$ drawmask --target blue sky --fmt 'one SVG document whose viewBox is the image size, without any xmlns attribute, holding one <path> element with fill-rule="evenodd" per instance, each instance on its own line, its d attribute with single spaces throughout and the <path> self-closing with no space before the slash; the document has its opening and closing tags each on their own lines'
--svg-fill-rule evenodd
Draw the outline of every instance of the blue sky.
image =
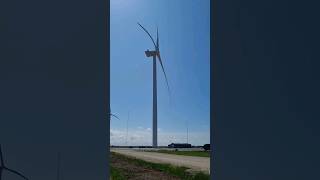
<svg viewBox="0 0 320 180">
<path fill-rule="evenodd" d="M 126 145 L 126 125 L 129 113 L 127 145 L 151 145 L 152 111 L 152 60 L 143 54 L 146 49 L 153 49 L 152 42 L 136 23 L 140 22 L 156 39 L 156 27 L 159 27 L 160 51 L 167 75 L 171 91 L 171 97 L 167 90 L 164 76 L 159 63 L 157 65 L 158 91 L 158 145 L 166 145 L 172 142 L 187 142 L 187 125 L 189 130 L 189 143 L 196 145 L 202 145 L 210 142 L 210 0 L 111 0 L 111 35 L 111 73 L 111 111 L 121 119 L 111 118 L 111 145 Z"/>
</svg>

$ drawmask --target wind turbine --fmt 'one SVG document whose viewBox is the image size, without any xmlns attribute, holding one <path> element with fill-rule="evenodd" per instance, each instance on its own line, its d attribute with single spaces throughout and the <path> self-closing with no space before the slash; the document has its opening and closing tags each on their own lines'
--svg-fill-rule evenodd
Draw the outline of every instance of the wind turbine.
<svg viewBox="0 0 320 180">
<path fill-rule="evenodd" d="M 1 162 L 0 167 L 0 180 L 2 180 L 2 174 L 4 170 L 5 170 L 17 175 L 26 180 L 28 180 L 28 178 L 27 178 L 23 175 L 17 171 L 7 168 L 5 164 L 4 163 L 3 155 L 2 152 L 1 147 L 1 143 L 0 146 L 0 164 Z"/>
<path fill-rule="evenodd" d="M 161 58 L 159 48 L 159 42 L 158 27 L 157 30 L 157 36 L 156 43 L 148 31 L 139 23 L 138 24 L 148 35 L 152 41 L 154 45 L 155 50 L 151 51 L 147 50 L 145 53 L 147 57 L 153 57 L 153 138 L 152 143 L 153 147 L 157 147 L 158 146 L 157 141 L 157 75 L 156 69 L 157 62 L 156 64 L 157 57 L 159 61 L 163 72 L 165 77 L 166 82 L 169 93 L 170 95 L 170 90 L 166 74 L 164 68 Z"/>
<path fill-rule="evenodd" d="M 111 113 L 111 108 L 110 111 L 110 115 L 109 113 L 110 117 L 112 116 L 118 119 L 119 120 L 120 120 L 117 116 Z"/>
<path fill-rule="evenodd" d="M 110 116 L 112 116 L 118 119 L 119 120 L 120 120 L 117 116 L 111 113 L 110 112 Z"/>
</svg>

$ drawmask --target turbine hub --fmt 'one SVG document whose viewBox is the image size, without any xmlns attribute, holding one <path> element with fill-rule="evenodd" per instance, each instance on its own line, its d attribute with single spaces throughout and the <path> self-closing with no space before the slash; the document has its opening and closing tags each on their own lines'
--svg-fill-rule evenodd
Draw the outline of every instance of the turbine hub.
<svg viewBox="0 0 320 180">
<path fill-rule="evenodd" d="M 147 50 L 146 52 L 145 50 L 145 53 L 147 57 L 156 56 L 158 53 L 158 51 L 151 51 Z"/>
</svg>

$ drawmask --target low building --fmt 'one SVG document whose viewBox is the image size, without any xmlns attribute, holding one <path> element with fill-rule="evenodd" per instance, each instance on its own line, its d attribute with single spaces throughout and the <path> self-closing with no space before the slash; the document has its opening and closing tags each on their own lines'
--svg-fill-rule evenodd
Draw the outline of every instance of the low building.
<svg viewBox="0 0 320 180">
<path fill-rule="evenodd" d="M 203 147 L 204 150 L 206 151 L 210 150 L 210 144 L 205 144 Z"/>
<path fill-rule="evenodd" d="M 167 146 L 170 148 L 191 148 L 192 147 L 191 144 L 185 143 L 172 143 Z"/>
</svg>

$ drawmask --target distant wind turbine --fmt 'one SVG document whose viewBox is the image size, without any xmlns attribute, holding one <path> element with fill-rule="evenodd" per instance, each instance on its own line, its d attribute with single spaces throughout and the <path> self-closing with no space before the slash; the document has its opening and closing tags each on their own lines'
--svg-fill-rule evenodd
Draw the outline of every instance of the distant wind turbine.
<svg viewBox="0 0 320 180">
<path fill-rule="evenodd" d="M 120 120 L 117 116 L 111 113 L 111 108 L 110 110 L 110 114 L 109 115 L 114 117 L 118 119 L 119 120 Z"/>
<path fill-rule="evenodd" d="M 4 160 L 1 147 L 1 143 L 0 146 L 0 180 L 2 180 L 2 174 L 4 170 L 5 170 L 19 176 L 24 179 L 27 180 L 29 179 L 27 178 L 19 172 L 8 168 L 6 166 L 4 163 Z"/>
<path fill-rule="evenodd" d="M 158 146 L 157 141 L 157 82 L 156 61 L 157 57 L 159 61 L 163 72 L 164 74 L 168 90 L 170 96 L 170 90 L 169 85 L 166 74 L 164 68 L 161 58 L 159 48 L 159 42 L 158 27 L 157 30 L 157 36 L 156 43 L 148 31 L 139 23 L 138 24 L 148 35 L 151 39 L 154 45 L 155 50 L 151 51 L 147 50 L 145 53 L 147 57 L 153 57 L 153 138 L 152 143 L 153 147 L 157 147 Z"/>
<path fill-rule="evenodd" d="M 119 120 L 120 120 L 116 115 L 112 114 L 109 115 L 112 116 L 118 119 Z"/>
</svg>

